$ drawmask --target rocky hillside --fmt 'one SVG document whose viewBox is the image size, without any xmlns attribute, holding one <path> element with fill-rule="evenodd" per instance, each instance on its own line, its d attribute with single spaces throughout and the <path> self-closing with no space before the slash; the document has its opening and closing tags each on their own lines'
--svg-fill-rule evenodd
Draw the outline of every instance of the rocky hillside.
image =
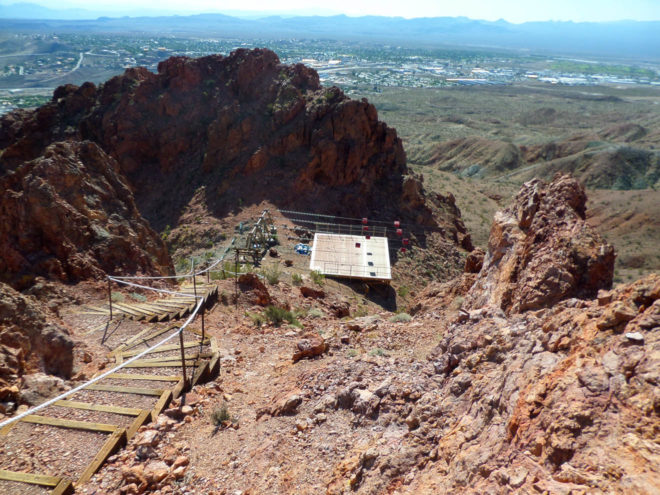
<svg viewBox="0 0 660 495">
<path fill-rule="evenodd" d="M 443 284 L 434 284 L 414 298 L 414 317 L 378 312 L 356 318 L 354 302 L 330 286 L 294 288 L 283 282 L 255 288 L 245 283 L 234 311 L 232 303 L 211 314 L 206 325 L 221 339 L 223 373 L 217 382 L 197 388 L 185 399 L 191 413 L 185 420 L 175 420 L 180 403 L 108 464 L 87 489 L 127 493 L 155 490 L 201 493 L 343 494 L 510 493 L 617 493 L 654 494 L 660 484 L 660 458 L 657 450 L 660 306 L 660 279 L 656 274 L 610 291 L 613 258 L 610 246 L 584 224 L 585 192 L 574 179 L 560 177 L 551 183 L 527 183 L 513 203 L 496 217 L 488 252 L 469 256 L 464 276 Z M 300 309 L 302 329 L 255 322 L 263 292 L 276 304 Z M 154 466 L 172 465 L 178 455 L 188 466 L 183 481 L 153 476 Z M 214 425 L 212 417 L 221 410 L 227 420 Z M 149 457 L 144 457 L 145 438 L 156 440 L 148 444 Z M 544 287 L 545 297 L 538 299 L 538 288 Z"/>
<path fill-rule="evenodd" d="M 162 241 L 137 211 L 132 194 L 119 169 L 117 162 L 92 142 L 60 141 L 47 146 L 36 158 L 12 165 L 4 164 L 0 178 L 0 211 L 3 221 L 0 225 L 0 279 L 20 289 L 30 287 L 37 276 L 63 282 L 71 282 L 102 277 L 106 273 L 170 273 L 172 268 L 168 253 Z"/>
<path fill-rule="evenodd" d="M 649 130 L 639 124 L 628 123 L 616 125 L 592 132 L 575 134 L 566 138 L 533 145 L 517 145 L 509 141 L 502 141 L 477 137 L 465 137 L 436 144 L 425 159 L 421 160 L 419 164 L 436 166 L 441 170 L 458 173 L 465 177 L 491 178 L 496 177 L 508 177 L 520 180 L 529 180 L 536 177 L 548 180 L 556 173 L 571 173 L 589 188 L 622 189 L 642 189 L 655 187 L 660 180 L 660 154 L 656 148 L 658 140 L 658 132 Z"/>
<path fill-rule="evenodd" d="M 458 245 L 471 249 L 470 239 L 451 196 L 426 196 L 420 180 L 407 173 L 405 153 L 395 131 L 379 121 L 375 108 L 365 100 L 350 100 L 338 88 L 321 88 L 317 72 L 302 65 L 282 66 L 274 52 L 260 49 L 194 59 L 175 57 L 161 63 L 156 74 L 143 68 L 131 69 L 97 87 L 90 83 L 57 87 L 50 103 L 31 111 L 18 110 L 0 118 L 0 280 L 23 292 L 43 283 L 76 283 L 82 280 L 100 280 L 107 274 L 173 274 L 172 258 L 162 237 L 154 229 L 169 233 L 182 244 L 219 241 L 218 232 L 228 231 L 225 216 L 247 210 L 250 216 L 263 205 L 357 217 L 367 216 L 418 224 L 413 239 L 414 244 L 448 255 L 442 274 L 454 273 L 459 264 Z M 50 338 L 47 322 L 56 317 L 44 308 L 44 313 L 26 312 L 25 317 L 35 316 L 31 324 L 24 323 L 27 341 L 16 347 L 15 330 L 9 320 L 0 322 L 0 333 L 7 338 L 0 343 L 6 373 L 16 378 L 30 369 L 69 375 L 39 360 L 42 339 Z"/>
<path fill-rule="evenodd" d="M 41 371 L 51 375 L 56 375 L 63 378 L 70 378 L 74 365 L 73 353 L 74 343 L 68 332 L 61 324 L 53 319 L 49 311 L 42 310 L 39 303 L 32 297 L 23 295 L 0 281 L 0 413 L 4 413 L 14 408 L 19 400 L 19 381 L 25 375 Z M 24 386 L 22 391 L 23 401 L 27 401 L 29 387 Z"/>
</svg>

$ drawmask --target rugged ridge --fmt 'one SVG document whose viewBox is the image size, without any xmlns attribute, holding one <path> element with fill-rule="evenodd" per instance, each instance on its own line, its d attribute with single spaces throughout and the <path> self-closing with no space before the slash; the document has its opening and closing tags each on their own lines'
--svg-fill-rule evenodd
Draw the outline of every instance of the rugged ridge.
<svg viewBox="0 0 660 495">
<path fill-rule="evenodd" d="M 182 210 L 201 186 L 205 187 L 205 203 L 217 218 L 246 204 L 256 204 L 266 199 L 281 207 L 298 208 L 352 216 L 376 215 L 435 225 L 430 209 L 426 206 L 423 189 L 412 184 L 417 179 L 407 178 L 406 157 L 396 132 L 378 120 L 375 107 L 364 100 L 350 100 L 337 88 L 321 88 L 317 72 L 302 65 L 283 66 L 274 52 L 264 49 L 240 50 L 226 57 L 216 55 L 195 59 L 177 56 L 160 63 L 157 75 L 142 68 L 131 69 L 97 87 L 88 82 L 80 87 L 66 85 L 55 90 L 52 102 L 31 113 L 17 111 L 0 121 L 2 162 L 10 164 L 38 157 L 51 142 L 64 139 L 93 141 L 115 160 L 132 185 L 139 209 L 157 230 L 176 225 Z M 447 216 L 447 231 L 455 233 L 454 219 Z"/>
</svg>

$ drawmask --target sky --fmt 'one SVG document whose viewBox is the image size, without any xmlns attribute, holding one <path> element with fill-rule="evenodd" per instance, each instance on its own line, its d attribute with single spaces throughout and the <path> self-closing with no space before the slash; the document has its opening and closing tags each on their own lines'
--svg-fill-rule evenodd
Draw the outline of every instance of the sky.
<svg viewBox="0 0 660 495">
<path fill-rule="evenodd" d="M 465 16 L 473 19 L 494 20 L 502 19 L 516 23 L 531 21 L 563 20 L 582 21 L 643 20 L 660 20 L 660 0 L 407 0 L 403 1 L 377 0 L 335 0 L 331 1 L 307 0 L 244 0 L 240 2 L 221 0 L 157 0 L 98 0 L 92 3 L 87 0 L 2 0 L 1 4 L 17 3 L 21 1 L 35 3 L 51 8 L 61 8 L 76 7 L 91 10 L 110 10 L 128 13 L 135 9 L 165 10 L 169 13 L 225 12 L 231 15 L 236 13 L 237 7 L 244 11 L 279 11 L 309 14 L 328 15 L 334 13 L 342 13 L 353 16 L 368 15 L 399 16 L 409 18 L 414 17 Z"/>
</svg>

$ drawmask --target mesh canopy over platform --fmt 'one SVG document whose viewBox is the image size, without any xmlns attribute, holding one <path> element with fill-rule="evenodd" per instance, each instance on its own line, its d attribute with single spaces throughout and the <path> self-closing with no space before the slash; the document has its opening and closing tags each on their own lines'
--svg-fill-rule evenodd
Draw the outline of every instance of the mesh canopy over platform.
<svg viewBox="0 0 660 495">
<path fill-rule="evenodd" d="M 387 237 L 370 237 L 354 235 L 343 235 L 315 233 L 310 264 L 310 270 L 316 270 L 325 275 L 368 280 L 391 281 L 391 270 Z"/>
</svg>

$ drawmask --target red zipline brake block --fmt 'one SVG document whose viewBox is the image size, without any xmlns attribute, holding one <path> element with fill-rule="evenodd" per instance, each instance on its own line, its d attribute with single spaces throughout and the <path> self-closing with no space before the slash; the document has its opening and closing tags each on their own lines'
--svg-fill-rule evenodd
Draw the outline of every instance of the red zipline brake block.
<svg viewBox="0 0 660 495">
<path fill-rule="evenodd" d="M 368 219 L 366 218 L 362 218 L 362 224 L 365 225 L 368 223 Z"/>
<path fill-rule="evenodd" d="M 402 236 L 403 232 L 402 229 L 398 228 L 396 231 L 396 233 L 397 235 Z"/>
<path fill-rule="evenodd" d="M 400 221 L 396 220 L 395 222 L 394 220 L 394 227 L 398 229 L 400 226 Z"/>
<path fill-rule="evenodd" d="M 402 244 L 405 246 L 409 245 L 409 239 L 407 238 L 403 238 L 402 240 Z"/>
</svg>

